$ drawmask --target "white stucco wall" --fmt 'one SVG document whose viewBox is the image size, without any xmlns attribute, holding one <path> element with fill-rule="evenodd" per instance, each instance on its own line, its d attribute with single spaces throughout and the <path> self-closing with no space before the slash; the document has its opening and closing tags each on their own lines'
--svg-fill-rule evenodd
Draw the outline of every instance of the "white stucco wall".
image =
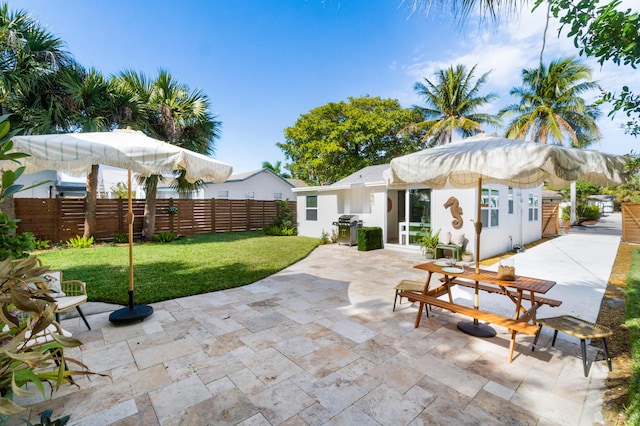
<svg viewBox="0 0 640 426">
<path fill-rule="evenodd" d="M 228 191 L 228 199 L 246 199 L 248 192 L 253 192 L 253 199 L 258 200 L 274 200 L 275 193 L 282 193 L 282 200 L 288 199 L 294 200 L 295 196 L 290 185 L 282 179 L 270 173 L 260 172 L 244 180 L 236 181 L 229 181 L 217 184 L 211 183 L 206 184 L 203 191 L 203 196 L 205 199 L 214 198 L 224 198 L 219 196 L 219 191 Z"/>
<path fill-rule="evenodd" d="M 15 194 L 14 198 L 49 198 L 50 196 L 55 197 L 56 193 L 54 188 L 50 190 L 50 186 L 55 186 L 57 178 L 57 171 L 48 170 L 35 173 L 22 175 L 17 181 L 16 183 L 24 185 L 26 187 L 42 182 L 49 181 L 38 186 Z"/>
</svg>

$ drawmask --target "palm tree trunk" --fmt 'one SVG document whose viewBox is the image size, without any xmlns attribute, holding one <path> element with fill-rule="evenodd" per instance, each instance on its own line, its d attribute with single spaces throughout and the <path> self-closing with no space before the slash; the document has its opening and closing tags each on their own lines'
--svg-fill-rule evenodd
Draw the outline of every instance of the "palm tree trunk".
<svg viewBox="0 0 640 426">
<path fill-rule="evenodd" d="M 145 179 L 145 205 L 143 221 L 142 235 L 145 240 L 152 240 L 155 234 L 155 223 L 156 201 L 157 190 L 158 176 L 151 176 Z"/>
<path fill-rule="evenodd" d="M 85 216 L 84 229 L 83 236 L 86 238 L 92 237 L 96 229 L 96 219 L 97 199 L 98 179 L 99 165 L 91 165 L 91 171 L 87 177 L 86 183 Z"/>
</svg>

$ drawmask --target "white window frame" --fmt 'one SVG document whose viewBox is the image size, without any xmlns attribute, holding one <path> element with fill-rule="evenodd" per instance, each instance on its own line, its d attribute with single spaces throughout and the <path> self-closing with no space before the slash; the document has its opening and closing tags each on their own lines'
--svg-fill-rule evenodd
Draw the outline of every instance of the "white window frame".
<svg viewBox="0 0 640 426">
<path fill-rule="evenodd" d="M 508 209 L 507 213 L 509 214 L 513 214 L 514 212 L 514 191 L 513 187 L 508 187 Z"/>
<path fill-rule="evenodd" d="M 221 199 L 228 199 L 229 197 L 229 191 L 227 190 L 218 190 L 218 198 Z"/>
<path fill-rule="evenodd" d="M 282 197 L 282 193 L 280 192 L 276 192 L 278 193 L 274 193 L 274 200 L 281 200 L 283 199 Z"/>
<path fill-rule="evenodd" d="M 491 188 L 482 188 L 481 201 L 481 219 L 483 228 L 496 228 L 500 226 L 499 211 L 499 190 Z"/>
<path fill-rule="evenodd" d="M 306 212 L 305 217 L 307 221 L 318 221 L 318 195 L 306 195 L 305 200 Z M 315 200 L 314 202 L 310 203 L 311 200 Z"/>
<path fill-rule="evenodd" d="M 539 220 L 539 199 L 538 195 L 534 194 L 529 194 L 528 199 L 528 220 L 531 222 Z"/>
<path fill-rule="evenodd" d="M 255 192 L 251 191 L 246 191 L 245 194 L 245 199 L 255 199 Z"/>
</svg>

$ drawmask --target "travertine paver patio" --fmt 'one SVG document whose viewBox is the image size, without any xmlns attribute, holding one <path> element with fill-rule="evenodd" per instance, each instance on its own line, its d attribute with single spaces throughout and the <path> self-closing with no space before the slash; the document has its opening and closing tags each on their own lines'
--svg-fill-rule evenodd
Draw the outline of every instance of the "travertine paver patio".
<svg viewBox="0 0 640 426">
<path fill-rule="evenodd" d="M 423 274 L 411 267 L 422 260 L 418 253 L 392 250 L 358 252 L 355 247 L 320 246 L 309 257 L 271 277 L 245 287 L 157 303 L 153 316 L 141 323 L 116 327 L 108 322 L 108 312 L 88 317 L 93 329 L 88 332 L 78 319 L 63 320 L 63 326 L 85 343 L 81 348 L 67 353 L 105 376 L 78 379 L 79 388 L 66 386 L 44 403 L 38 396 L 21 402 L 33 404 L 28 412 L 10 419 L 12 424 L 29 415 L 33 422 L 44 408 L 54 409 L 54 416 L 71 415 L 71 424 L 86 425 L 281 425 L 323 425 L 518 424 L 559 425 L 594 424 L 600 422 L 600 405 L 607 365 L 601 360 L 592 365 L 589 378 L 583 377 L 578 342 L 561 339 L 551 349 L 548 335 L 542 335 L 537 352 L 530 352 L 531 336 L 519 336 L 514 363 L 507 364 L 509 333 L 497 326 L 498 336 L 489 340 L 474 338 L 457 331 L 456 323 L 461 317 L 435 308 L 417 330 L 412 327 L 417 307 L 404 303 L 392 313 L 393 287 L 401 278 L 424 279 Z M 598 305 L 583 308 L 597 311 Z M 617 247 L 615 237 L 608 243 Z M 595 347 L 589 349 L 593 360 Z"/>
</svg>

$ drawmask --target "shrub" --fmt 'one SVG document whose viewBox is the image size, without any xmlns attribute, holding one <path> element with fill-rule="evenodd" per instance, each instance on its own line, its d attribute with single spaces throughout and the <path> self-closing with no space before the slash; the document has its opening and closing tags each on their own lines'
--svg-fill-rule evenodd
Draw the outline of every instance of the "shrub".
<svg viewBox="0 0 640 426">
<path fill-rule="evenodd" d="M 34 250 L 35 238 L 32 233 L 27 232 L 20 234 L 16 234 L 18 220 L 14 220 L 9 218 L 8 214 L 4 212 L 0 212 L 0 260 L 6 259 L 7 257 L 18 258 L 23 258 L 28 256 L 28 252 Z"/>
<path fill-rule="evenodd" d="M 155 233 L 153 240 L 155 242 L 163 243 L 172 242 L 176 240 L 178 235 L 171 232 L 161 232 L 156 234 Z"/>
<path fill-rule="evenodd" d="M 323 245 L 331 243 L 331 240 L 328 233 L 327 232 L 323 230 L 319 241 L 320 244 Z"/>
<path fill-rule="evenodd" d="M 127 233 L 116 233 L 114 236 L 114 242 L 117 243 L 128 243 L 129 240 L 128 235 Z"/>
<path fill-rule="evenodd" d="M 48 240 L 44 240 L 36 239 L 34 242 L 34 249 L 39 250 L 46 250 L 50 248 L 50 241 Z"/>
<path fill-rule="evenodd" d="M 293 221 L 293 214 L 289 208 L 288 204 L 288 200 L 277 200 L 278 212 L 277 216 L 271 224 L 263 229 L 263 232 L 268 235 L 288 236 L 297 235 L 297 231 L 296 226 Z"/>
<path fill-rule="evenodd" d="M 94 237 L 91 237 L 77 236 L 70 239 L 66 242 L 67 246 L 71 248 L 86 248 L 90 247 L 93 243 L 94 241 Z"/>
<path fill-rule="evenodd" d="M 383 248 L 383 235 L 382 228 L 378 227 L 363 227 L 358 229 L 357 233 L 358 247 L 358 251 L 365 251 Z"/>
</svg>

